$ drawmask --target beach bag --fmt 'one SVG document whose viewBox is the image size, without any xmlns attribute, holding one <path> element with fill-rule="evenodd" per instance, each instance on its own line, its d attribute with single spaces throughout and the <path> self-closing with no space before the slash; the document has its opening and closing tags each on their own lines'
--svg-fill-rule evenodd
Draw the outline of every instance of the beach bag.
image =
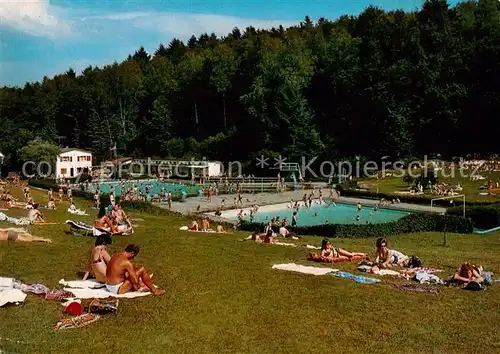
<svg viewBox="0 0 500 354">
<path fill-rule="evenodd" d="M 95 299 L 89 304 L 88 311 L 90 313 L 96 313 L 102 315 L 116 312 L 118 307 L 119 301 L 118 299 L 110 300 L 105 300 Z"/>
</svg>

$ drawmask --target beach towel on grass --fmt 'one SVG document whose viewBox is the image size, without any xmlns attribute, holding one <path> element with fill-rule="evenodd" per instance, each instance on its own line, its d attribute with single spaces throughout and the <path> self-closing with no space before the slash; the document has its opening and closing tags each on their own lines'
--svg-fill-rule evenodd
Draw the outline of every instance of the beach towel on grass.
<svg viewBox="0 0 500 354">
<path fill-rule="evenodd" d="M 415 284 L 413 283 L 411 284 L 393 284 L 394 288 L 405 291 L 410 292 L 422 292 L 426 293 L 439 294 L 439 289 L 437 289 L 428 285 L 419 284 Z"/>
<path fill-rule="evenodd" d="M 88 288 L 93 289 L 104 288 L 105 286 L 106 285 L 95 280 L 89 279 L 91 280 L 82 280 L 66 281 L 62 278 L 59 282 L 59 284 L 65 286 L 63 287 L 72 288 L 77 288 L 84 289 Z"/>
<path fill-rule="evenodd" d="M 340 278 L 349 279 L 354 281 L 357 283 L 365 284 L 369 284 L 381 282 L 380 279 L 375 278 L 371 278 L 360 275 L 356 275 L 348 272 L 333 272 L 335 273 L 330 273 L 331 276 L 339 277 Z"/>
<path fill-rule="evenodd" d="M 277 269 L 281 270 L 297 272 L 305 274 L 322 275 L 328 274 L 332 272 L 336 272 L 340 270 L 336 269 L 319 267 L 307 266 L 299 265 L 294 263 L 290 263 L 288 264 L 277 264 L 272 266 L 272 269 Z"/>
<path fill-rule="evenodd" d="M 116 295 L 109 292 L 105 287 L 105 285 L 92 280 L 82 281 L 67 281 L 61 280 L 60 283 L 65 286 L 64 291 L 68 291 L 74 294 L 74 298 L 83 299 L 105 299 L 110 297 L 123 298 L 132 298 L 146 296 L 152 294 L 149 292 L 138 291 L 132 292 L 128 292 L 124 294 Z M 99 289 L 95 287 L 100 286 Z"/>
<path fill-rule="evenodd" d="M 1 307 L 8 303 L 17 303 L 22 302 L 26 299 L 27 295 L 20 290 L 19 289 L 7 288 L 0 288 L 0 307 Z"/>
<path fill-rule="evenodd" d="M 366 257 L 362 256 L 354 256 L 350 258 L 349 257 L 341 256 L 332 258 L 326 257 L 321 256 L 321 254 L 310 254 L 308 260 L 317 262 L 332 263 L 348 262 L 355 261 L 359 261 L 364 259 Z"/>
<path fill-rule="evenodd" d="M 297 245 L 292 243 L 286 243 L 279 242 L 275 243 L 276 245 L 285 246 L 297 247 Z"/>
</svg>

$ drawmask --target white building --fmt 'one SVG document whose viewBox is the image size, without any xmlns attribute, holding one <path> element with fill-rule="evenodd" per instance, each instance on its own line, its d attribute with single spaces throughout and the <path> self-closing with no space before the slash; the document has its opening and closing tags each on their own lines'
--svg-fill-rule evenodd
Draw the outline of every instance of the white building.
<svg viewBox="0 0 500 354">
<path fill-rule="evenodd" d="M 89 172 L 92 167 L 92 153 L 88 151 L 80 149 L 74 148 L 65 148 L 61 149 L 61 153 L 57 156 L 55 176 L 57 180 L 62 177 L 65 178 L 73 178 L 84 172 Z"/>
<path fill-rule="evenodd" d="M 139 167 L 142 167 L 142 172 L 147 173 L 150 171 L 162 175 L 167 175 L 173 177 L 181 177 L 185 178 L 192 177 L 214 177 L 221 176 L 224 171 L 224 167 L 222 163 L 217 161 L 198 161 L 190 160 L 192 161 L 166 160 L 136 159 L 138 160 L 133 160 L 130 166 L 132 170 L 131 172 L 138 173 Z"/>
</svg>

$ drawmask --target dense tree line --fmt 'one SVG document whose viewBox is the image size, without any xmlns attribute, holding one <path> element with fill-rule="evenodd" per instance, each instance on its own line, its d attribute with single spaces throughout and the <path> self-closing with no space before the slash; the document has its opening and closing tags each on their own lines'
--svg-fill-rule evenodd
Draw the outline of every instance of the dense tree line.
<svg viewBox="0 0 500 354">
<path fill-rule="evenodd" d="M 497 121 L 500 110 L 500 3 L 496 0 L 467 1 L 452 7 L 442 0 L 424 2 L 422 9 L 413 12 L 395 11 L 387 12 L 371 6 L 357 17 L 343 16 L 335 22 L 321 18 L 316 24 L 307 17 L 296 27 L 259 30 L 249 27 L 243 30 L 236 28 L 224 38 L 203 34 L 184 43 L 176 38 L 149 55 L 142 47 L 124 61 L 101 68 L 88 66 L 79 76 L 71 69 L 66 73 L 18 88 L 0 88 L 0 150 L 6 154 L 12 169 L 20 166 L 19 149 L 33 139 L 38 138 L 69 146 L 91 149 L 99 159 L 110 157 L 110 146 L 116 144 L 118 155 L 177 157 L 205 157 L 209 159 L 249 161 L 262 154 L 269 156 L 281 154 L 291 160 L 304 156 L 318 156 L 329 160 L 357 155 L 372 159 L 384 156 L 418 156 L 431 153 L 453 156 L 471 153 L 487 154 L 496 152 L 500 126 Z"/>
</svg>

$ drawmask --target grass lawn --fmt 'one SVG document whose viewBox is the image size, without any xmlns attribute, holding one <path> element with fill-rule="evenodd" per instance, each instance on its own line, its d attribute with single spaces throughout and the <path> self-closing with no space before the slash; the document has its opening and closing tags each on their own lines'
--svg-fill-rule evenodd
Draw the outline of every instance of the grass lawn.
<svg viewBox="0 0 500 354">
<path fill-rule="evenodd" d="M 145 219 L 134 223 L 139 224 L 134 235 L 113 238 L 112 252 L 119 252 L 129 243 L 136 243 L 142 248 L 135 262 L 154 270 L 156 283 L 167 290 L 164 296 L 121 300 L 117 314 L 107 316 L 87 328 L 56 332 L 53 325 L 64 316 L 60 303 L 29 295 L 23 305 L 0 308 L 0 352 L 15 353 L 323 353 L 465 353 L 498 352 L 500 348 L 500 282 L 481 293 L 443 287 L 441 294 L 403 293 L 390 285 L 402 281 L 385 277 L 380 284 L 360 285 L 351 281 L 327 276 L 312 276 L 270 269 L 273 264 L 295 262 L 308 265 L 306 249 L 257 244 L 239 241 L 246 233 L 218 235 L 178 231 L 188 220 L 178 217 L 155 217 L 135 212 L 131 217 Z M 31 227 L 33 234 L 53 239 L 53 244 L 28 244 L 9 242 L 0 243 L 0 276 L 13 276 L 26 283 L 40 282 L 50 287 L 56 287 L 59 279 L 76 279 L 77 272 L 83 271 L 94 239 L 65 235 L 63 222 L 70 217 L 65 211 L 68 203 L 63 203 L 57 212 L 45 212 L 47 219 L 61 224 Z M 456 267 L 463 261 L 475 262 L 496 273 L 500 273 L 500 232 L 484 236 L 448 234 L 448 248 L 441 247 L 442 235 L 437 232 L 389 237 L 389 245 L 409 255 L 418 254 L 426 265 L 444 269 L 443 277 L 451 275 Z M 374 250 L 374 239 L 347 240 L 339 239 L 333 243 L 348 250 L 370 252 Z M 355 264 L 338 264 L 339 269 L 355 271 Z M 36 200 L 45 202 L 45 194 L 33 190 Z M 310 237 L 300 242 L 319 244 L 319 237 Z M 92 217 L 75 217 L 89 222 Z M 79 207 L 86 206 L 87 201 L 79 201 Z"/>
<path fill-rule="evenodd" d="M 487 179 L 483 180 L 473 181 L 468 178 L 461 177 L 456 169 L 454 177 L 446 177 L 451 175 L 450 170 L 446 169 L 438 172 L 438 182 L 442 182 L 452 186 L 456 186 L 458 182 L 462 186 L 463 190 L 460 194 L 465 194 L 466 200 L 478 202 L 500 202 L 500 198 L 493 196 L 482 196 L 478 194 L 481 192 L 486 192 L 486 190 L 479 190 L 479 187 L 487 184 L 488 180 L 492 180 L 495 183 L 500 181 L 500 172 L 479 173 Z M 366 179 L 360 180 L 361 184 L 368 187 L 373 190 L 379 190 L 380 193 L 384 193 L 407 192 L 409 187 L 407 183 L 403 182 L 403 178 L 387 176 L 379 179 Z M 439 196 L 426 192 L 425 196 L 432 198 L 438 198 Z"/>
</svg>

